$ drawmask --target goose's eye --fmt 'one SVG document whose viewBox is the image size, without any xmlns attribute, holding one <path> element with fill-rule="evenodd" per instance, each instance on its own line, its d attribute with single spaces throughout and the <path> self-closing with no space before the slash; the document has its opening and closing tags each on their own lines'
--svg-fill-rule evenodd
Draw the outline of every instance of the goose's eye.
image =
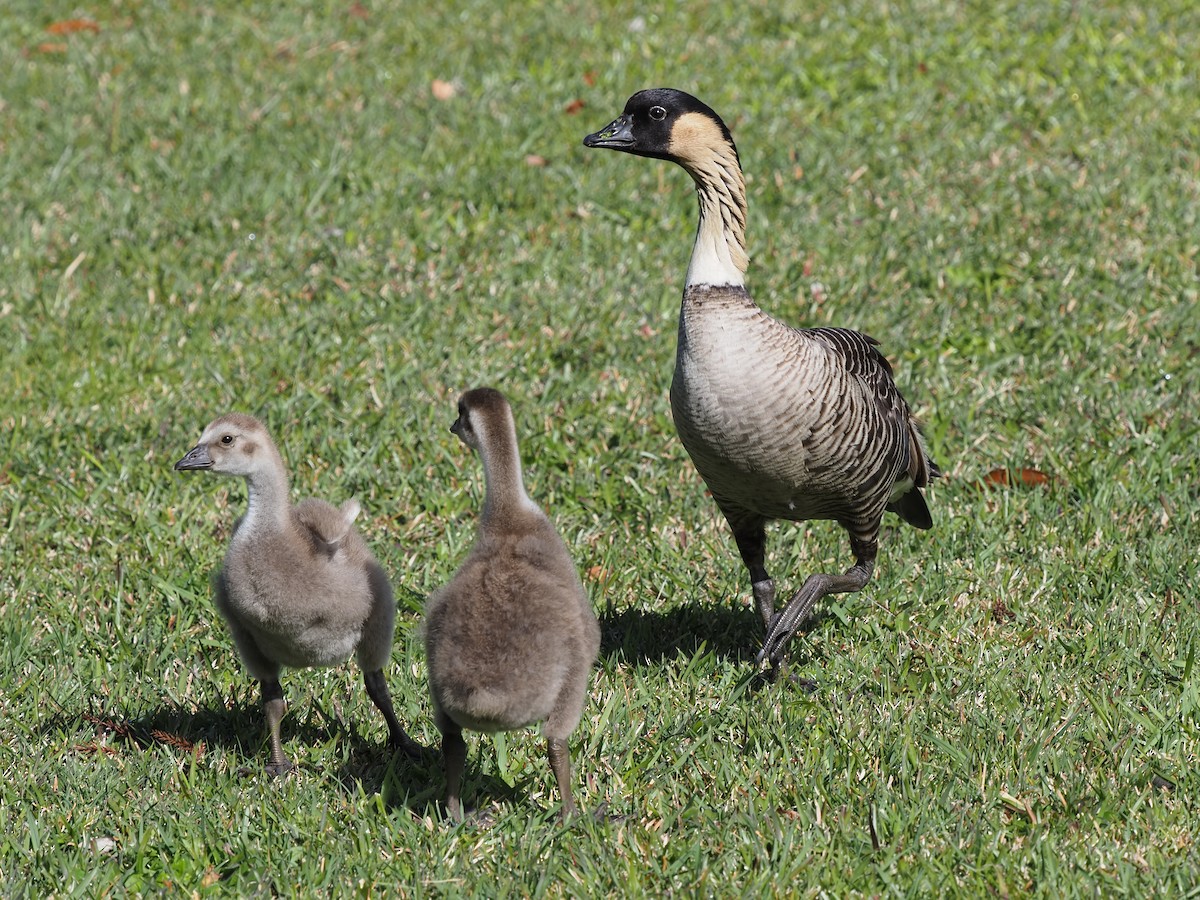
<svg viewBox="0 0 1200 900">
<path fill-rule="evenodd" d="M 221 441 L 222 444 L 227 445 L 231 444 L 233 441 L 232 435 L 226 435 L 222 436 Z"/>
<path fill-rule="evenodd" d="M 649 109 L 649 114 L 652 119 L 658 121 L 663 121 L 666 117 L 666 109 L 660 106 L 654 106 Z"/>
</svg>

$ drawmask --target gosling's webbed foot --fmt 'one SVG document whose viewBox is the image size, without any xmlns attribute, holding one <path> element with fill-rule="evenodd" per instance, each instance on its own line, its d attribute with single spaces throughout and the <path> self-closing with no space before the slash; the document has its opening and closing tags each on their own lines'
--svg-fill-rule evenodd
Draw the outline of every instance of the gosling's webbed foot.
<svg viewBox="0 0 1200 900">
<path fill-rule="evenodd" d="M 285 776 L 294 772 L 298 771 L 298 767 L 288 759 L 283 759 L 282 761 L 269 763 L 264 767 L 264 771 L 270 776 L 275 777 Z"/>
<path fill-rule="evenodd" d="M 382 670 L 363 671 L 364 685 L 369 697 L 384 716 L 389 732 L 388 746 L 395 750 L 400 750 L 411 759 L 418 759 L 425 755 L 427 748 L 412 739 L 407 733 L 396 716 L 384 678 Z"/>
<path fill-rule="evenodd" d="M 608 801 L 601 801 L 595 808 L 590 811 L 579 810 L 574 818 L 580 820 L 590 820 L 595 823 L 616 825 L 625 822 L 629 817 L 624 814 L 612 813 Z"/>
<path fill-rule="evenodd" d="M 419 760 L 432 754 L 432 748 L 421 744 L 413 739 L 402 730 L 397 734 L 390 734 L 388 741 L 389 748 L 401 752 L 411 760 Z"/>
</svg>

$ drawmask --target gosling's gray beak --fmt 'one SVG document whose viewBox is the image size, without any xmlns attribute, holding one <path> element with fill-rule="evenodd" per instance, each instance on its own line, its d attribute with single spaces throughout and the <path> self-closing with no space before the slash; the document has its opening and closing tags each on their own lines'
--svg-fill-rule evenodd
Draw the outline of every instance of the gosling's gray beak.
<svg viewBox="0 0 1200 900">
<path fill-rule="evenodd" d="M 633 118 L 628 115 L 621 115 L 607 126 L 599 131 L 586 136 L 583 141 L 584 147 L 595 148 L 603 148 L 619 150 L 630 150 L 636 142 L 632 132 Z"/>
<path fill-rule="evenodd" d="M 177 471 L 208 469 L 213 466 L 213 461 L 205 445 L 196 445 L 185 456 L 175 463 L 174 468 Z"/>
</svg>

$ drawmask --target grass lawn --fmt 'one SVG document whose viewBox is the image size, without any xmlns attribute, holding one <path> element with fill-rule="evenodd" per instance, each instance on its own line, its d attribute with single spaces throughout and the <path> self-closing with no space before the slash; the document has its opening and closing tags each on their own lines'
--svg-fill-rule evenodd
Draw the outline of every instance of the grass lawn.
<svg viewBox="0 0 1200 900">
<path fill-rule="evenodd" d="M 89 897 L 125 893 L 505 895 L 1179 895 L 1200 890 L 1198 600 L 1200 396 L 1200 13 L 1193 2 L 802 3 L 505 5 L 473 0 L 440 4 L 8 0 L 0 12 L 0 348 L 0 893 Z M 353 667 L 288 674 L 284 743 L 301 773 L 278 781 L 238 771 L 267 761 L 257 687 L 242 670 L 207 589 L 246 494 L 241 483 L 179 476 L 170 469 L 216 414 L 240 408 L 266 420 L 292 469 L 294 494 L 362 502 L 361 527 L 395 584 L 400 613 L 389 683 L 400 717 L 419 741 L 435 742 L 417 628 L 426 594 L 447 580 L 470 545 L 483 492 L 482 469 L 448 431 L 460 391 L 484 383 L 504 389 L 516 409 L 529 490 L 561 527 L 602 620 L 603 644 L 583 722 L 573 740 L 577 801 L 612 817 L 561 826 L 543 742 L 533 729 L 501 742 L 470 735 L 465 798 L 488 815 L 457 829 L 444 819 L 440 759 L 407 766 L 384 751 L 386 732 Z M 750 679 L 761 630 L 732 540 L 674 434 L 667 401 L 679 300 L 697 213 L 688 176 L 668 164 L 585 150 L 579 143 L 649 85 L 686 88 L 726 116 L 748 173 L 751 289 L 764 308 L 794 324 L 853 326 L 881 340 L 946 476 L 928 492 L 936 529 L 920 533 L 888 517 L 876 576 L 863 593 L 830 598 L 792 646 L 792 673 L 816 686 L 760 686 Z M 775 526 L 769 563 L 782 591 L 850 564 L 848 540 L 835 524 Z"/>
</svg>

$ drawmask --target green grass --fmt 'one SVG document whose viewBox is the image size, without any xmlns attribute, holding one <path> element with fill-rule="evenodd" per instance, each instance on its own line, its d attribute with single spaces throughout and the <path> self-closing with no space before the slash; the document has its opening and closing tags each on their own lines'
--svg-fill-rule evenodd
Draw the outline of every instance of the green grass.
<svg viewBox="0 0 1200 900">
<path fill-rule="evenodd" d="M 1200 17 L 1193 3 L 834 3 L 574 4 L 504 10 L 473 0 L 404 11 L 401 4 L 126 1 L 89 7 L 15 0 L 0 10 L 0 341 L 6 360 L 0 394 L 0 890 L 6 894 L 399 892 L 424 895 L 1174 895 L 1200 887 L 1195 821 L 1200 703 L 1197 640 L 1200 126 Z M 414 736 L 435 742 L 416 630 L 425 595 L 448 578 L 472 540 L 482 472 L 447 431 L 460 390 L 486 382 L 506 390 L 516 407 L 531 493 L 549 509 L 574 551 L 604 626 L 604 645 L 574 749 L 578 800 L 620 818 L 560 827 L 542 742 L 533 732 L 509 736 L 503 769 L 491 740 L 471 737 L 466 792 L 494 821 L 455 829 L 443 820 L 441 765 L 393 763 L 353 666 L 289 675 L 285 743 L 302 774 L 275 782 L 238 773 L 266 756 L 258 699 L 209 600 L 207 582 L 245 498 L 240 485 L 172 473 L 207 421 L 232 407 L 262 415 L 281 442 L 298 496 L 359 497 L 368 539 L 395 581 L 401 614 L 389 686 Z M 792 673 L 817 685 L 761 688 L 748 681 L 760 632 L 731 540 L 674 435 L 666 403 L 678 302 L 696 215 L 687 176 L 666 164 L 583 150 L 581 136 L 609 122 L 636 88 L 685 87 L 727 116 L 749 175 L 752 290 L 766 308 L 793 323 L 854 326 L 882 340 L 946 475 L 929 493 L 937 528 L 924 534 L 888 521 L 877 575 L 864 593 L 831 598 L 793 647 Z M 808 572 L 848 566 L 848 542 L 834 524 L 775 528 L 770 566 L 785 590 Z M 1050 477 L 1042 488 L 981 488 L 996 467 L 1037 469 Z M 83 16 L 100 29 L 54 36 L 47 25 Z M 434 99 L 434 78 L 456 86 L 452 100 Z"/>
</svg>

